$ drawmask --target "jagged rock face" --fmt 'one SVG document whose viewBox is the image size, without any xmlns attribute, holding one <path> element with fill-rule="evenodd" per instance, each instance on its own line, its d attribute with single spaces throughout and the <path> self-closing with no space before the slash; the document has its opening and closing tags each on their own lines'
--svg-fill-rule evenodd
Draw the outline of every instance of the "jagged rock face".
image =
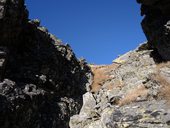
<svg viewBox="0 0 170 128">
<path fill-rule="evenodd" d="M 26 24 L 28 20 L 28 12 L 25 7 L 24 5 L 24 1 L 22 0 L 1 0 L 0 3 L 0 28 L 1 28 L 0 32 L 1 38 L 0 40 L 1 44 L 10 45 L 13 43 L 16 45 L 19 40 L 20 40 L 19 38 L 23 28 Z M 14 41 L 14 37 L 16 42 L 12 42 Z"/>
<path fill-rule="evenodd" d="M 142 17 L 143 15 L 145 16 L 142 22 L 142 27 L 145 34 L 148 40 L 151 47 L 157 49 L 162 58 L 166 60 L 170 60 L 170 1 L 168 0 L 137 0 L 140 4 L 141 2 L 141 13 Z"/>
<path fill-rule="evenodd" d="M 39 20 L 34 20 L 32 21 L 28 19 L 28 12 L 24 5 L 24 0 L 0 0 L 0 28 L 1 26 L 0 35 L 1 35 L 0 42 L 0 76 L 1 80 L 0 87 L 0 128 L 25 128 L 23 127 L 31 128 L 68 128 L 69 117 L 79 112 L 82 102 L 81 96 L 85 91 L 91 74 L 89 69 L 85 62 L 77 60 L 69 45 L 64 45 L 55 37 L 51 34 L 43 27 L 39 26 Z"/>
</svg>

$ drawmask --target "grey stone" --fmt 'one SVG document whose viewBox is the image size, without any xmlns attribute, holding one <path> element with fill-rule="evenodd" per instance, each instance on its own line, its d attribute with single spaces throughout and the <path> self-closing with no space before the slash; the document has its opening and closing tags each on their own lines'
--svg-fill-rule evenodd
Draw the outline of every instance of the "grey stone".
<svg viewBox="0 0 170 128">
<path fill-rule="evenodd" d="M 87 93 L 83 95 L 83 107 L 81 109 L 80 114 L 86 112 L 84 113 L 88 113 L 88 111 L 90 111 L 94 109 L 96 104 L 96 100 L 95 100 L 93 95 L 91 94 L 93 93 L 88 92 Z"/>
<path fill-rule="evenodd" d="M 161 87 L 159 83 L 154 79 L 153 75 L 158 73 L 157 70 L 157 66 L 156 62 L 152 56 L 152 54 L 155 54 L 154 51 L 146 48 L 141 49 L 132 51 L 121 56 L 118 58 L 120 65 L 115 69 L 107 69 L 107 76 L 115 76 L 109 81 L 104 81 L 101 89 L 97 92 L 93 94 L 90 94 L 93 100 L 97 102 L 94 109 L 83 110 L 77 115 L 72 117 L 70 123 L 70 128 L 94 128 L 98 127 L 107 128 L 142 128 L 146 127 L 153 128 L 158 128 L 163 127 L 168 128 L 168 118 L 170 114 L 169 110 L 166 106 L 166 102 L 162 100 L 156 100 L 158 96 Z M 119 104 L 122 99 L 126 98 L 127 94 L 131 99 L 132 97 L 132 101 L 124 104 L 123 105 Z M 133 100 L 133 94 L 135 96 L 143 90 L 138 90 L 143 86 L 146 90 L 145 94 L 140 96 L 134 97 L 137 98 Z M 160 68 L 163 70 L 160 72 L 164 73 L 164 76 L 169 76 L 169 69 L 165 68 Z M 113 85 L 113 89 L 107 89 L 108 85 Z M 93 118 L 95 114 L 97 114 L 97 118 Z M 87 105 L 84 104 L 82 108 L 83 108 Z M 86 98 L 86 102 L 90 98 Z M 116 84 L 121 84 L 120 87 Z M 138 91 L 136 94 L 134 90 Z M 89 100 L 91 105 L 91 100 Z M 164 115 L 166 111 L 166 115 Z"/>
</svg>

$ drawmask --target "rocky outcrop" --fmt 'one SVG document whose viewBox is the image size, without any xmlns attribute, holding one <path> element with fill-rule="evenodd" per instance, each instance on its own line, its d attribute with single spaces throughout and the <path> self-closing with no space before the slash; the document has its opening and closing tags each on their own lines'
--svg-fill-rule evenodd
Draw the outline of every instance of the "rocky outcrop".
<svg viewBox="0 0 170 128">
<path fill-rule="evenodd" d="M 142 48 L 146 45 L 140 45 L 143 46 L 137 49 L 138 50 L 131 51 L 125 54 L 114 60 L 112 65 L 92 66 L 93 71 L 94 73 L 94 78 L 98 79 L 99 83 L 92 84 L 92 90 L 83 95 L 83 106 L 79 114 L 71 117 L 70 122 L 70 127 L 73 128 L 161 128 L 169 128 L 170 124 L 170 110 L 167 104 L 168 99 L 165 98 L 165 95 L 169 94 L 170 90 L 169 86 L 170 84 L 168 81 L 169 79 L 169 73 L 170 69 L 168 64 L 161 63 L 162 67 L 157 63 L 160 58 L 157 56 L 157 52 L 150 50 Z M 166 90 L 161 91 L 164 87 L 166 82 Z M 164 80 L 161 78 L 158 72 L 162 72 L 161 74 Z M 100 78 L 95 76 L 105 76 Z M 155 56 L 158 57 L 155 62 Z M 97 91 L 92 91 L 96 89 L 97 86 Z M 96 75 L 95 73 L 100 73 Z"/>
<path fill-rule="evenodd" d="M 28 12 L 24 4 L 24 0 L 0 0 L 0 53 L 0 127 L 5 128 L 80 128 L 161 128 L 159 127 L 168 128 L 170 125 L 170 110 L 167 106 L 170 101 L 169 95 L 170 89 L 170 63 L 163 63 L 162 58 L 169 61 L 170 57 L 169 31 L 170 3 L 166 0 L 138 0 L 142 5 L 141 9 L 142 13 L 145 17 L 142 23 L 143 29 L 148 39 L 148 43 L 143 44 L 137 49 L 127 53 L 114 60 L 113 64 L 100 66 L 90 65 L 88 67 L 84 60 L 78 60 L 68 44 L 65 45 L 53 35 L 49 33 L 47 29 L 41 26 L 39 20 L 32 20 L 28 19 Z M 82 101 L 83 94 L 83 103 Z"/>
<path fill-rule="evenodd" d="M 84 94 L 91 75 L 89 68 L 84 61 L 79 61 L 76 57 L 68 44 L 65 45 L 53 35 L 49 33 L 47 29 L 41 26 L 39 20 L 28 20 L 28 12 L 24 4 L 24 0 L 0 0 L 0 49 L 0 123 L 0 128 L 5 128 L 68 128 L 69 117 L 79 112 L 82 102 L 81 96 Z"/>
<path fill-rule="evenodd" d="M 168 0 L 137 0 L 139 4 L 140 2 L 141 4 L 141 15 L 145 17 L 144 18 L 142 22 L 142 27 L 145 34 L 148 40 L 149 45 L 153 48 L 158 50 L 159 54 L 161 55 L 163 59 L 168 60 L 170 60 L 170 1 Z"/>
<path fill-rule="evenodd" d="M 145 34 L 148 40 L 148 42 L 142 45 L 137 49 L 129 52 L 121 56 L 114 60 L 112 65 L 91 66 L 94 76 L 93 82 L 91 86 L 91 90 L 83 95 L 83 106 L 79 114 L 71 117 L 70 122 L 70 127 L 73 128 L 161 128 L 170 128 L 170 111 L 169 107 L 170 99 L 170 62 L 164 63 L 164 61 L 170 60 L 170 0 L 137 0 L 137 2 L 141 4 L 141 15 L 145 17 L 142 22 L 142 27 Z"/>
</svg>

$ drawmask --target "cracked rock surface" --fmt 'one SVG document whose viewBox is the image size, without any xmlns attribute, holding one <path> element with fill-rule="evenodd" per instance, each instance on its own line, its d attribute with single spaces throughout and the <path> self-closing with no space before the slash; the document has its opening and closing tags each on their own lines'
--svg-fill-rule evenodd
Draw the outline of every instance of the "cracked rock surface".
<svg viewBox="0 0 170 128">
<path fill-rule="evenodd" d="M 158 53 L 152 50 L 138 50 L 141 48 L 129 52 L 125 54 L 114 60 L 112 65 L 104 65 L 98 66 L 92 65 L 91 67 L 95 78 L 90 91 L 83 95 L 83 106 L 79 114 L 71 117 L 70 122 L 70 127 L 73 128 L 162 128 L 170 128 L 170 109 L 168 103 L 168 99 L 160 96 L 160 92 L 164 86 L 162 82 L 168 82 L 170 69 L 169 64 L 165 64 L 155 57 Z M 169 88 L 170 83 L 166 84 Z M 95 89 L 97 85 L 97 90 Z M 159 74 L 163 76 L 159 76 Z"/>
</svg>

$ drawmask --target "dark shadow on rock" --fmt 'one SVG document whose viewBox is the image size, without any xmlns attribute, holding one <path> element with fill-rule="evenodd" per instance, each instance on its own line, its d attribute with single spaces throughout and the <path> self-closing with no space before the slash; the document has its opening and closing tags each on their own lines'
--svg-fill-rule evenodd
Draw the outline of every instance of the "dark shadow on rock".
<svg viewBox="0 0 170 128">
<path fill-rule="evenodd" d="M 166 60 L 164 60 L 158 52 L 157 49 L 155 49 L 151 52 L 150 57 L 152 57 L 154 59 L 155 63 L 160 64 L 158 63 L 166 62 Z"/>
<path fill-rule="evenodd" d="M 0 43 L 0 77 L 2 81 L 0 83 L 0 127 L 3 128 L 52 128 L 69 128 L 68 124 L 70 117 L 80 112 L 82 104 L 82 96 L 86 91 L 86 85 L 88 83 L 91 71 L 87 64 L 82 62 L 77 59 L 74 53 L 69 45 L 65 45 L 53 35 L 49 33 L 47 29 L 41 26 L 39 20 L 28 20 L 28 12 L 24 4 L 24 0 L 0 0 L 0 36 L 1 34 Z M 8 54 L 1 50 L 1 46 L 7 48 Z"/>
</svg>

